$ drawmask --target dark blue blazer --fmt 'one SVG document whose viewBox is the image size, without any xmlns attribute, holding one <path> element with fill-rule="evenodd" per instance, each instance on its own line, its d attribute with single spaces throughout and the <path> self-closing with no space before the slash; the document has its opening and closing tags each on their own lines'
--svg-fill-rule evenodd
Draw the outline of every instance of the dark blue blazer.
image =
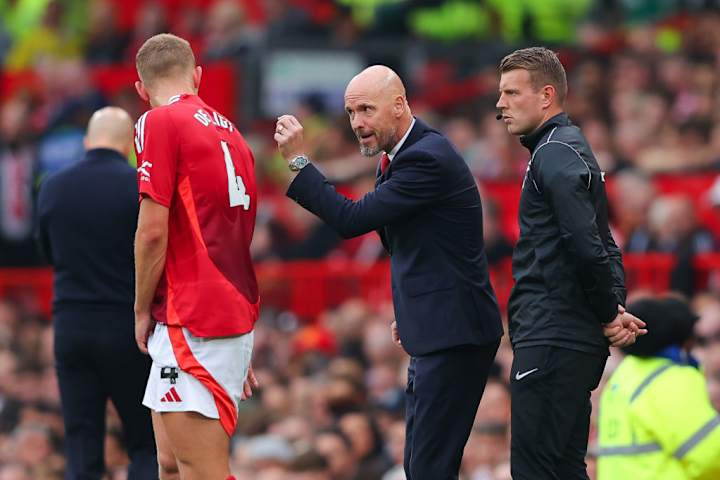
<svg viewBox="0 0 720 480">
<path fill-rule="evenodd" d="M 460 345 L 485 345 L 497 341 L 503 332 L 497 301 L 489 281 L 487 261 L 484 249 L 481 200 L 475 180 L 463 159 L 444 136 L 417 119 L 410 134 L 384 174 L 378 176 L 375 189 L 356 203 L 339 194 L 313 165 L 308 165 L 294 179 L 287 192 L 288 196 L 335 228 L 342 237 L 349 238 L 377 230 L 391 257 L 392 291 L 396 318 L 403 347 L 411 355 L 418 356 Z"/>
<path fill-rule="evenodd" d="M 134 282 L 133 242 L 138 213 L 138 190 L 135 170 L 119 152 L 108 149 L 94 149 L 87 152 L 85 159 L 49 177 L 41 185 L 38 202 L 37 235 L 44 253 L 54 267 L 54 296 L 53 305 L 55 312 L 70 308 L 87 307 L 111 307 L 133 314 Z"/>
</svg>

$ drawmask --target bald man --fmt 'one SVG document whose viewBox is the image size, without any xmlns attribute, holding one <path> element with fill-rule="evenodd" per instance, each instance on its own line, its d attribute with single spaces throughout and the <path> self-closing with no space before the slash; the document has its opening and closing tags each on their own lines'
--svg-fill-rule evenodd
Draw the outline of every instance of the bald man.
<svg viewBox="0 0 720 480">
<path fill-rule="evenodd" d="M 465 162 L 445 137 L 412 115 L 403 84 L 398 75 L 386 66 L 371 66 L 351 80 L 345 92 L 345 108 L 363 156 L 372 157 L 380 154 L 376 175 L 376 188 L 355 203 L 337 193 L 306 155 L 302 126 L 294 116 L 284 115 L 278 119 L 274 138 L 292 173 L 287 195 L 330 225 L 346 239 L 376 230 L 391 258 L 392 290 L 396 321 L 390 326 L 393 339 L 411 355 L 406 393 L 406 441 L 404 466 L 408 480 L 457 480 L 461 458 L 503 330 L 494 293 L 490 285 L 483 241 L 481 200 L 474 179 Z"/>
<path fill-rule="evenodd" d="M 127 162 L 133 139 L 133 121 L 123 109 L 108 107 L 95 112 L 89 122 L 85 139 L 86 154 L 84 159 L 46 179 L 41 186 L 38 204 L 38 235 L 41 247 L 54 267 L 53 323 L 55 336 L 55 358 L 65 426 L 66 480 L 99 480 L 105 474 L 104 451 L 106 405 L 109 398 L 118 412 L 123 424 L 125 443 L 130 460 L 128 479 L 158 479 L 158 471 L 150 413 L 141 405 L 151 361 L 139 352 L 135 344 L 133 302 L 134 298 L 133 243 L 138 213 L 138 191 L 135 171 Z"/>
</svg>

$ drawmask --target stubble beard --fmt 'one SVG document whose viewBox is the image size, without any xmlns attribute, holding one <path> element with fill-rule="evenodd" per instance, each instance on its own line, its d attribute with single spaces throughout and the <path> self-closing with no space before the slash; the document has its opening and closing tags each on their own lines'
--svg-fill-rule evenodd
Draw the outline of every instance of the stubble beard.
<svg viewBox="0 0 720 480">
<path fill-rule="evenodd" d="M 378 154 L 381 150 L 379 146 L 373 147 L 372 147 L 361 145 L 360 148 L 360 154 L 366 157 L 372 157 Z"/>
<path fill-rule="evenodd" d="M 394 145 L 386 145 L 395 137 L 396 129 L 392 129 L 392 130 L 388 132 L 387 139 L 381 142 L 380 139 L 380 135 L 376 133 L 376 135 L 378 138 L 378 142 L 377 146 L 373 147 L 362 145 L 359 146 L 361 155 L 368 157 L 372 157 L 378 154 L 382 151 L 390 152 Z"/>
</svg>

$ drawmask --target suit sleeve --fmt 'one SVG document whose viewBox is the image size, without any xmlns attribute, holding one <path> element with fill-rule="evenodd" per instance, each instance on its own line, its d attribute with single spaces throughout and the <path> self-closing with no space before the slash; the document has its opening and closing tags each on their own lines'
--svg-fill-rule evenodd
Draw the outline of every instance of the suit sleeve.
<svg viewBox="0 0 720 480">
<path fill-rule="evenodd" d="M 610 257 L 605 247 L 598 230 L 594 199 L 590 190 L 591 173 L 588 167 L 572 148 L 563 144 L 551 142 L 538 150 L 534 164 L 538 166 L 539 178 L 543 194 L 550 205 L 559 224 L 564 244 L 577 263 L 577 272 L 580 282 L 599 321 L 605 323 L 612 321 L 617 314 L 618 302 L 615 292 L 615 283 Z"/>
<path fill-rule="evenodd" d="M 178 143 L 176 138 L 176 132 L 167 108 L 159 108 L 145 113 L 138 121 L 135 127 L 135 148 L 137 156 L 138 172 L 138 186 L 140 199 L 147 197 L 151 198 L 158 203 L 169 208 L 175 191 L 178 156 Z"/>
<path fill-rule="evenodd" d="M 319 217 L 338 232 L 343 238 L 350 238 L 364 234 L 390 224 L 431 203 L 442 195 L 444 188 L 443 174 L 440 162 L 429 154 L 417 153 L 411 156 L 396 158 L 391 178 L 381 184 L 374 190 L 355 202 L 337 193 L 335 189 L 313 165 L 308 165 L 295 177 L 286 194 L 303 207 Z"/>
</svg>

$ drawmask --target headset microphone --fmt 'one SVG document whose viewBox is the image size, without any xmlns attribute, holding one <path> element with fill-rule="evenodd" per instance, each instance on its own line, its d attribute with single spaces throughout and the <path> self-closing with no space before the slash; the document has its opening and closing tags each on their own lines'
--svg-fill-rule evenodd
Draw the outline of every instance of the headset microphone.
<svg viewBox="0 0 720 480">
<path fill-rule="evenodd" d="M 502 120 L 503 116 L 502 114 L 498 113 L 496 116 L 496 120 Z"/>
</svg>

